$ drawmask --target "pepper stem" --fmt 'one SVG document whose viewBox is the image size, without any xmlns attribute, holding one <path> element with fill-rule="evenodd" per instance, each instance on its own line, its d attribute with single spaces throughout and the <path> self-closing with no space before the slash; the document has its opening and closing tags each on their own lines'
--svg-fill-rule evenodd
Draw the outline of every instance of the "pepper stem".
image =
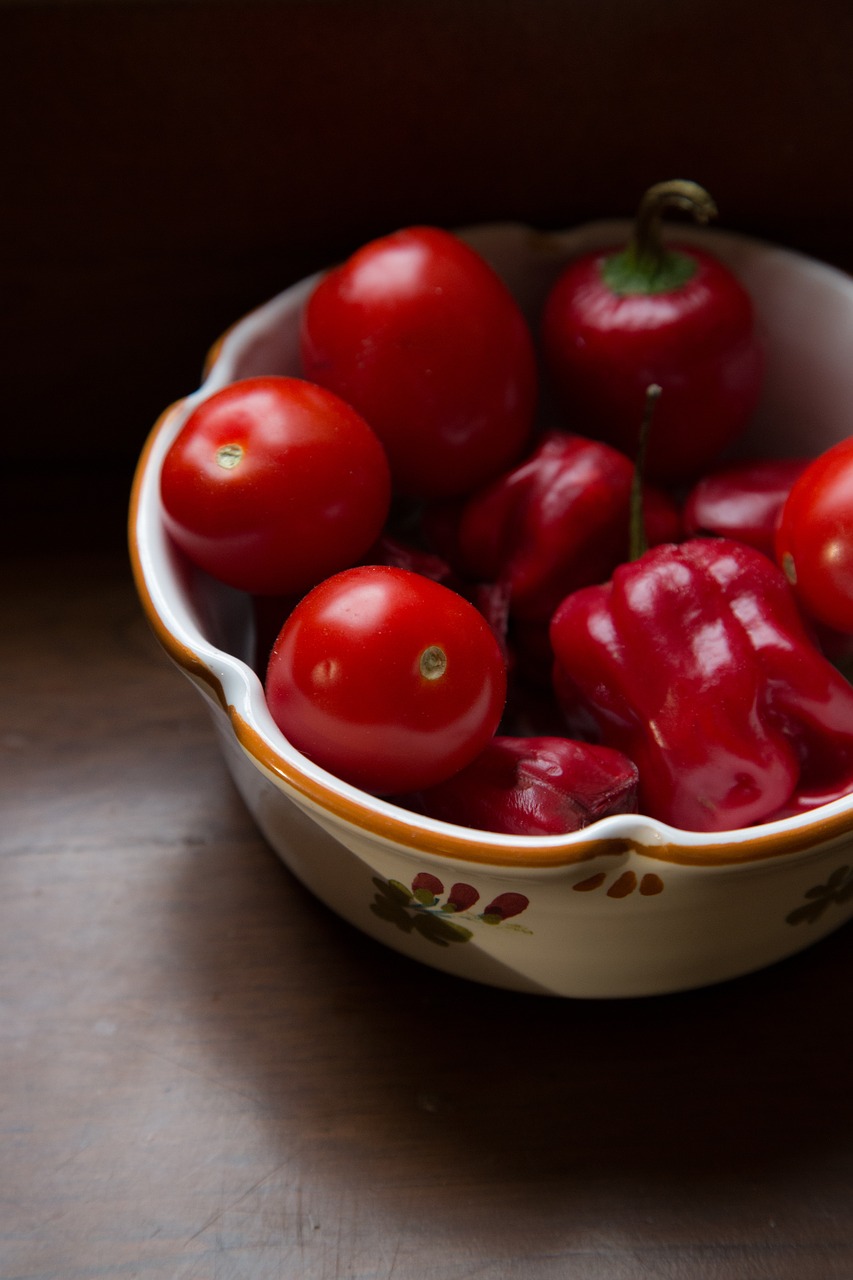
<svg viewBox="0 0 853 1280">
<path fill-rule="evenodd" d="M 635 219 L 632 235 L 625 248 L 606 256 L 602 266 L 602 278 L 617 296 L 668 292 L 683 287 L 695 274 L 696 262 L 691 254 L 665 248 L 662 236 L 662 220 L 666 209 L 675 207 L 689 212 L 697 223 L 704 224 L 717 215 L 716 205 L 707 191 L 696 183 L 685 180 L 671 180 L 651 186 L 644 194 Z"/>
<path fill-rule="evenodd" d="M 633 476 L 630 500 L 629 560 L 637 560 L 648 548 L 644 519 L 644 508 L 643 491 L 646 454 L 653 416 L 657 402 L 663 390 L 658 384 L 649 384 L 645 394 L 645 407 L 641 425 Z"/>
<path fill-rule="evenodd" d="M 629 249 L 638 264 L 648 265 L 649 269 L 656 270 L 663 265 L 665 254 L 662 238 L 662 223 L 664 212 L 669 208 L 677 208 L 689 213 L 698 224 L 704 225 L 717 216 L 718 212 L 715 202 L 708 192 L 697 183 L 687 180 L 669 180 L 651 186 L 644 194 L 637 213 Z"/>
</svg>

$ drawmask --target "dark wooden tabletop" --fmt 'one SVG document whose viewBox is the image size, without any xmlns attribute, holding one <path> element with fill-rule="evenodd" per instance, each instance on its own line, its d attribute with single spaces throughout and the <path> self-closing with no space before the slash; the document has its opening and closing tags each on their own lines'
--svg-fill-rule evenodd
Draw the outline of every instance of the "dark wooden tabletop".
<svg viewBox="0 0 853 1280">
<path fill-rule="evenodd" d="M 806 953 L 760 974 L 696 993 L 637 1001 L 579 1002 L 522 996 L 470 985 L 401 959 L 343 924 L 302 890 L 261 839 L 228 780 L 201 702 L 149 635 L 121 553 L 26 558 L 3 568 L 0 916 L 0 1275 L 5 1280 L 280 1280 L 424 1280 L 576 1278 L 580 1280 L 848 1280 L 853 1273 L 853 1115 L 849 995 L 853 982 L 853 930 L 844 929 Z"/>
</svg>

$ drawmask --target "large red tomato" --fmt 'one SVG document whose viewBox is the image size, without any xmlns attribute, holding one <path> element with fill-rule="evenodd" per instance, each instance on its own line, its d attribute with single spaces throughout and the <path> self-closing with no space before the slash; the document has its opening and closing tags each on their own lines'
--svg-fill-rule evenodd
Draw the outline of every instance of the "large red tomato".
<svg viewBox="0 0 853 1280">
<path fill-rule="evenodd" d="M 418 790 L 444 780 L 474 759 L 494 734 L 502 713 L 506 690 L 506 669 L 495 635 L 475 608 L 449 588 L 409 570 L 373 565 L 348 569 L 319 584 L 298 604 L 285 623 L 273 647 L 266 678 L 266 697 L 273 718 L 292 744 L 324 768 L 362 789 L 382 795 Z"/>
<path fill-rule="evenodd" d="M 532 338 L 523 315 L 507 288 L 487 263 L 456 236 L 437 228 L 415 227 L 372 241 L 322 278 L 306 305 L 301 334 L 301 353 L 304 375 L 338 393 L 361 412 L 386 446 L 396 489 L 411 496 L 444 497 L 464 494 L 497 475 L 520 456 L 532 427 L 536 395 L 536 367 Z"/>
<path fill-rule="evenodd" d="M 165 524 L 173 538 L 193 562 L 226 584 L 256 594 L 303 593 L 323 578 L 356 562 L 376 539 L 384 523 L 390 503 L 390 476 L 386 457 L 378 438 L 355 410 L 327 390 L 295 378 L 264 376 L 239 381 L 210 396 L 193 410 L 165 458 L 160 477 Z"/>
</svg>

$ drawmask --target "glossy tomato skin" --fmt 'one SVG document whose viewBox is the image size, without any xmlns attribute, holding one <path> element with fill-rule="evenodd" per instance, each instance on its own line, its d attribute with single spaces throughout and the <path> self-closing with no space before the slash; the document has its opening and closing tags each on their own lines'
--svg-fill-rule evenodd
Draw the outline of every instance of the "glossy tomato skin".
<svg viewBox="0 0 853 1280">
<path fill-rule="evenodd" d="M 165 458 L 161 474 L 161 493 L 165 523 L 174 540 L 194 563 L 228 585 L 258 595 L 302 594 L 328 575 L 356 562 L 378 536 L 390 505 L 390 474 L 385 453 L 377 437 L 356 411 L 327 390 L 295 378 L 263 376 L 232 383 L 194 408 Z"/>
<path fill-rule="evenodd" d="M 306 305 L 301 332 L 301 359 L 305 376 L 335 391 L 363 414 L 387 448 L 396 490 L 413 497 L 436 498 L 467 494 L 518 459 L 531 432 L 536 401 L 537 375 L 532 336 L 521 311 L 501 280 L 484 260 L 457 237 L 436 227 L 412 227 L 373 241 L 323 277 Z"/>
<path fill-rule="evenodd" d="M 848 635 L 853 634 L 853 436 L 826 450 L 809 464 L 793 485 L 783 507 L 776 536 L 776 558 L 792 585 L 804 611 L 813 619 Z"/>
<path fill-rule="evenodd" d="M 506 692 L 506 669 L 496 638 L 478 611 L 449 588 L 405 569 L 370 564 L 347 570 L 321 583 L 300 602 L 285 623 L 273 647 L 266 676 L 266 697 L 273 719 L 292 744 L 326 770 L 370 793 L 386 795 L 415 790 L 443 781 L 475 758 L 494 734 L 502 713 Z"/>
<path fill-rule="evenodd" d="M 765 361 L 756 330 L 751 298 L 737 279 L 714 257 L 692 246 L 674 246 L 693 263 L 693 276 L 678 288 L 661 292 L 617 294 L 604 280 L 609 251 L 584 254 L 566 268 L 550 291 L 542 317 L 542 341 L 546 366 L 571 430 L 605 440 L 634 459 L 648 385 L 656 383 L 662 388 L 650 432 L 645 471 L 650 481 L 679 482 L 695 478 L 741 433 L 758 403 Z"/>
</svg>

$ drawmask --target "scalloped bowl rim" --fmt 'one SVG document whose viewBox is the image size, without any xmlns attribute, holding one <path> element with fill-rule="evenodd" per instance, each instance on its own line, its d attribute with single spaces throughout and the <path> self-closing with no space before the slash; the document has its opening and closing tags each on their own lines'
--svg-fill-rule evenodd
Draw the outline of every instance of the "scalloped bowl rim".
<svg viewBox="0 0 853 1280">
<path fill-rule="evenodd" d="M 150 626 L 172 660 L 227 713 L 237 741 L 256 766 L 301 805 L 386 844 L 419 854 L 520 875 L 575 866 L 598 856 L 632 848 L 647 857 L 696 869 L 749 867 L 768 860 L 816 854 L 827 844 L 853 834 L 853 794 L 809 812 L 758 826 L 711 833 L 684 831 L 638 813 L 603 818 L 583 830 L 554 836 L 515 837 L 480 831 L 412 814 L 389 801 L 368 795 L 324 770 L 295 749 L 275 725 L 267 706 L 260 678 L 245 661 L 217 647 L 192 625 L 170 576 L 162 574 L 164 537 L 159 513 L 159 471 L 166 450 L 193 406 L 233 379 L 239 359 L 251 341 L 287 309 L 302 304 L 321 272 L 288 288 L 237 321 L 211 348 L 199 389 L 171 405 L 155 423 L 143 448 L 133 481 L 129 520 L 130 557 L 135 583 Z M 516 223 L 488 224 L 459 231 L 476 246 L 485 238 L 523 236 L 535 241 L 541 253 L 564 256 L 621 239 L 630 224 L 621 219 L 592 222 L 565 232 L 539 232 Z M 853 282 L 835 269 L 799 253 L 732 232 L 695 230 L 688 227 L 678 229 L 678 239 L 701 241 L 725 254 L 747 253 L 781 258 L 799 270 L 816 274 L 824 283 L 847 292 L 853 310 Z"/>
</svg>

